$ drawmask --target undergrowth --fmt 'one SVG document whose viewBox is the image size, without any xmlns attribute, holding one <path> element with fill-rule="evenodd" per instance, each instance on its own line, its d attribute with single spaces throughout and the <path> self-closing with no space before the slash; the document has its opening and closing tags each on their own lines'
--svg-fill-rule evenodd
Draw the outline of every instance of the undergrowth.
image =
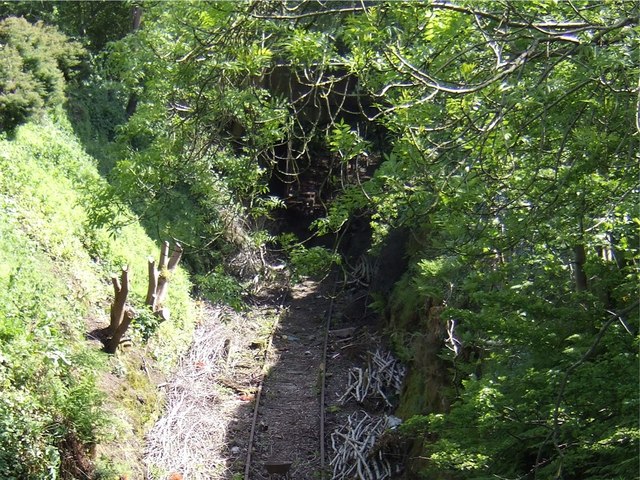
<svg viewBox="0 0 640 480">
<path fill-rule="evenodd" d="M 86 212 L 96 201 L 95 191 L 104 185 L 93 158 L 85 153 L 60 110 L 55 117 L 18 127 L 11 139 L 0 135 L 0 328 L 0 383 L 3 393 L 0 397 L 0 477 L 6 479 L 77 478 L 102 472 L 103 478 L 115 478 L 136 468 L 117 456 L 117 448 L 96 448 L 96 444 L 114 442 L 121 446 L 128 442 L 128 435 L 141 437 L 161 405 L 149 371 L 167 372 L 181 350 L 187 346 L 193 326 L 193 308 L 189 295 L 190 284 L 182 269 L 172 276 L 168 302 L 172 320 L 156 325 L 134 325 L 131 334 L 133 346 L 113 357 L 101 353 L 97 342 L 87 343 L 87 331 L 106 326 L 111 298 L 110 274 L 126 264 L 132 273 L 131 303 L 142 306 L 146 289 L 147 256 L 157 257 L 159 249 L 139 224 L 129 220 L 115 234 L 91 225 Z M 70 459 L 71 451 L 79 445 L 86 461 Z M 127 212 L 112 207 L 113 214 L 129 219 Z M 100 452 L 107 452 L 111 457 L 100 458 Z"/>
</svg>

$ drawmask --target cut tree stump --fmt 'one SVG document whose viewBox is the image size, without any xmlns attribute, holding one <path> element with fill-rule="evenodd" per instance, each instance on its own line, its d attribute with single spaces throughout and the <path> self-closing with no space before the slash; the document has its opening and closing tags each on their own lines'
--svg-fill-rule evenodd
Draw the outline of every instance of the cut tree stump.
<svg viewBox="0 0 640 480">
<path fill-rule="evenodd" d="M 145 303 L 161 321 L 167 321 L 170 317 L 169 309 L 164 306 L 168 290 L 168 284 L 172 273 L 176 268 L 184 251 L 180 244 L 176 242 L 170 256 L 169 252 L 170 244 L 166 240 L 162 245 L 158 267 L 156 268 L 154 258 L 148 257 L 148 288 Z M 115 353 L 124 334 L 132 321 L 137 315 L 136 311 L 126 303 L 130 287 L 130 283 L 128 266 L 123 266 L 120 279 L 114 274 L 111 278 L 114 290 L 114 300 L 111 306 L 110 319 L 110 324 L 106 331 L 109 339 L 105 344 L 104 350 L 109 353 Z"/>
<path fill-rule="evenodd" d="M 114 289 L 114 301 L 111 306 L 110 317 L 110 324 L 107 330 L 108 335 L 112 336 L 116 331 L 120 324 L 122 323 L 125 311 L 125 306 L 129 291 L 129 285 L 130 287 L 128 266 L 122 266 L 121 279 L 120 281 L 115 273 L 111 278 Z"/>
<path fill-rule="evenodd" d="M 128 328 L 132 320 L 137 316 L 137 312 L 131 306 L 127 306 L 124 310 L 124 313 L 122 321 L 110 339 L 107 343 L 104 348 L 105 352 L 113 354 L 117 349 L 124 334 Z"/>
<path fill-rule="evenodd" d="M 163 318 L 168 316 L 168 311 L 163 311 L 166 298 L 168 290 L 168 284 L 172 273 L 176 268 L 181 258 L 183 251 L 182 246 L 178 243 L 175 244 L 170 256 L 169 255 L 169 242 L 165 241 L 161 249 L 160 260 L 157 269 L 153 258 L 149 256 L 148 263 L 149 281 L 146 299 L 146 303 L 151 309 L 155 313 L 161 312 Z"/>
</svg>

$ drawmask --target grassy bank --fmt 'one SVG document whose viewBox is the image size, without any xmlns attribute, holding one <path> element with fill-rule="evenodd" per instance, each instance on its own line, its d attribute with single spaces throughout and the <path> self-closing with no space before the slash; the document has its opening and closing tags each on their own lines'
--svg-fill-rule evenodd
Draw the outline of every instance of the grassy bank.
<svg viewBox="0 0 640 480">
<path fill-rule="evenodd" d="M 70 478 L 95 469 L 104 479 L 136 471 L 136 454 L 127 451 L 127 444 L 135 444 L 156 414 L 160 402 L 154 384 L 162 373 L 168 371 L 180 350 L 187 346 L 194 323 L 194 308 L 189 296 L 189 280 L 181 269 L 172 276 L 168 302 L 172 319 L 157 326 L 150 315 L 141 315 L 131 332 L 132 346 L 114 356 L 102 353 L 98 342 L 92 341 L 90 332 L 107 326 L 112 293 L 109 276 L 127 264 L 132 274 L 131 303 L 141 307 L 146 291 L 146 260 L 149 255 L 158 256 L 159 247 L 136 222 L 128 222 L 115 233 L 94 226 L 87 213 L 100 206 L 96 194 L 104 184 L 93 159 L 85 152 L 61 114 L 57 119 L 46 118 L 20 127 L 12 137 L 0 136 L 0 384 L 4 393 L 0 398 L 0 478 Z M 110 207 L 113 214 L 128 218 L 127 212 Z"/>
</svg>

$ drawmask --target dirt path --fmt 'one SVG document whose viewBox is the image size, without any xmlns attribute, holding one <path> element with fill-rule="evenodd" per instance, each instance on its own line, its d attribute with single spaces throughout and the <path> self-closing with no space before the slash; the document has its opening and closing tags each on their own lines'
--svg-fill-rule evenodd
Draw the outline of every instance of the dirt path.
<svg viewBox="0 0 640 480">
<path fill-rule="evenodd" d="M 309 281 L 293 287 L 289 308 L 281 320 L 274 335 L 272 347 L 267 358 L 268 369 L 263 388 L 254 443 L 251 479 L 267 479 L 268 475 L 263 465 L 267 462 L 291 462 L 291 478 L 306 479 L 319 478 L 320 466 L 320 366 L 322 362 L 326 314 L 330 300 L 328 296 L 326 284 Z"/>
<path fill-rule="evenodd" d="M 317 479 L 320 467 L 319 392 L 319 371 L 324 344 L 325 316 L 330 300 L 328 283 L 307 281 L 292 287 L 284 306 L 274 305 L 275 297 L 244 312 L 234 312 L 227 308 L 210 305 L 204 306 L 202 323 L 195 333 L 192 345 L 173 377 L 163 388 L 167 395 L 166 411 L 148 434 L 145 456 L 146 478 L 157 480 L 180 477 L 191 480 L 238 480 L 244 478 L 254 408 L 260 382 L 265 372 L 253 444 L 250 474 L 251 480 L 269 479 L 264 464 L 273 459 L 292 462 L 291 479 Z"/>
</svg>

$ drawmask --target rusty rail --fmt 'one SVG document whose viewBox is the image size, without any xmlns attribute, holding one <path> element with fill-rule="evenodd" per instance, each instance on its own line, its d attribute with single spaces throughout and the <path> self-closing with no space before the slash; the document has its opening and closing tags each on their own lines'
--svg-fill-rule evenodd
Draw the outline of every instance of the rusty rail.
<svg viewBox="0 0 640 480">
<path fill-rule="evenodd" d="M 250 472 L 252 452 L 260 401 L 267 368 L 267 358 L 272 346 L 273 338 L 278 326 L 283 311 L 281 307 L 281 311 L 273 325 L 268 344 L 264 351 L 264 357 L 261 375 L 261 379 L 256 392 L 254 410 L 247 451 L 247 455 L 245 467 L 244 478 L 245 480 L 249 480 L 250 476 Z"/>
<path fill-rule="evenodd" d="M 327 311 L 323 347 L 322 361 L 320 368 L 321 381 L 320 396 L 320 479 L 324 480 L 326 475 L 325 464 L 326 453 L 325 452 L 325 403 L 327 355 L 329 334 L 333 312 L 334 302 L 338 286 L 337 275 L 334 284 L 333 292 L 330 299 L 329 307 Z"/>
</svg>

